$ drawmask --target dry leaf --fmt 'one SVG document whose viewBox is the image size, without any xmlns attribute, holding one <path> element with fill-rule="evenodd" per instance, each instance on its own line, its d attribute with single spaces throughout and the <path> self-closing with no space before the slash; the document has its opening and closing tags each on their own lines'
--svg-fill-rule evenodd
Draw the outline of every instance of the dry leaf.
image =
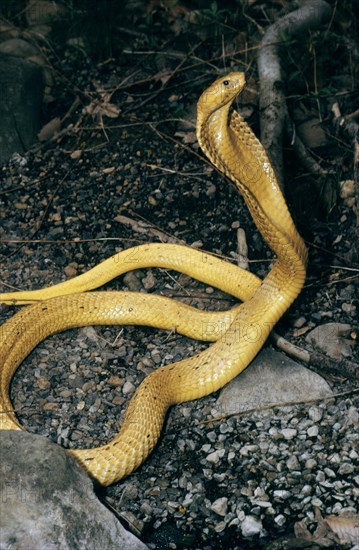
<svg viewBox="0 0 359 550">
<path fill-rule="evenodd" d="M 91 116 L 98 123 L 102 122 L 102 117 L 105 116 L 111 118 L 117 118 L 121 112 L 120 108 L 116 105 L 110 102 L 112 95 L 112 93 L 104 91 L 101 91 L 97 89 L 100 99 L 95 99 L 88 105 L 83 108 L 83 113 Z"/>
<path fill-rule="evenodd" d="M 340 544 L 354 544 L 359 543 L 359 514 L 354 514 L 349 516 L 330 516 L 326 517 L 324 521 L 327 523 L 331 530 L 338 538 Z"/>
<path fill-rule="evenodd" d="M 181 137 L 183 142 L 183 143 L 190 144 L 197 142 L 196 132 L 195 131 L 191 132 L 186 132 L 178 131 L 180 132 L 176 132 L 175 135 L 177 137 Z"/>
<path fill-rule="evenodd" d="M 324 548 L 334 546 L 334 543 L 345 544 L 356 544 L 359 540 L 359 514 L 351 514 L 339 516 L 330 516 L 323 518 L 318 508 L 315 508 L 315 518 L 317 522 L 317 527 L 313 534 L 308 529 L 305 520 L 295 523 L 294 530 L 296 538 L 300 540 L 314 543 L 320 547 Z"/>
<path fill-rule="evenodd" d="M 335 245 L 339 243 L 342 239 L 343 235 L 338 235 L 335 239 L 332 244 Z"/>
<path fill-rule="evenodd" d="M 167 81 L 171 78 L 172 74 L 172 72 L 168 70 L 163 70 L 159 72 L 154 76 L 154 79 L 156 82 L 160 81 L 163 85 L 167 83 Z"/>
<path fill-rule="evenodd" d="M 115 105 L 111 103 L 101 102 L 95 100 L 85 107 L 84 106 L 83 112 L 91 116 L 95 121 L 99 122 L 104 115 L 110 118 L 117 118 L 120 113 L 120 109 Z"/>
</svg>

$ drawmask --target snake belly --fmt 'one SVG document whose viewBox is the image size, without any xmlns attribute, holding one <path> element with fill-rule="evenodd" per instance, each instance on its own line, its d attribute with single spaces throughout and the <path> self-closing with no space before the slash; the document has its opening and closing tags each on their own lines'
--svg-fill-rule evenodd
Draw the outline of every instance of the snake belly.
<svg viewBox="0 0 359 550">
<path fill-rule="evenodd" d="M 166 329 L 174 327 L 180 333 L 214 342 L 206 350 L 182 361 L 163 366 L 146 377 L 129 403 L 119 434 L 108 443 L 98 448 L 68 450 L 92 477 L 103 485 L 112 484 L 135 470 L 146 458 L 155 446 L 161 431 L 166 412 L 171 405 L 205 396 L 222 387 L 247 367 L 261 348 L 273 327 L 298 295 L 304 283 L 307 258 L 306 248 L 295 227 L 264 148 L 240 115 L 231 109 L 233 102 L 245 85 L 244 73 L 234 72 L 215 81 L 199 98 L 197 113 L 197 138 L 202 149 L 211 162 L 234 183 L 244 198 L 257 227 L 277 258 L 273 268 L 262 281 L 253 275 L 215 257 L 183 246 L 152 243 L 121 252 L 82 275 L 64 283 L 37 291 L 0 294 L 0 303 L 34 303 L 15 315 L 1 327 L 0 356 L 0 429 L 22 429 L 13 411 L 9 397 L 9 386 L 15 371 L 29 352 L 48 335 L 69 328 L 94 324 L 144 324 Z M 230 293 L 245 301 L 228 312 L 206 313 L 165 298 L 134 293 L 88 292 L 121 273 L 137 268 L 151 266 L 170 267 Z"/>
</svg>

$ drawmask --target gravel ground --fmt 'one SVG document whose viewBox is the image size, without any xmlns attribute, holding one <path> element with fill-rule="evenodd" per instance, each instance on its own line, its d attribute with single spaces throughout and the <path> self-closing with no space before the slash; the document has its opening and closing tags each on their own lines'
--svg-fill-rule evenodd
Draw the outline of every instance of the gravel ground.
<svg viewBox="0 0 359 550">
<path fill-rule="evenodd" d="M 268 548 L 282 537 L 293 537 L 293 524 L 304 519 L 312 531 L 317 524 L 316 508 L 325 516 L 356 509 L 359 491 L 358 463 L 357 400 L 352 381 L 332 376 L 327 378 L 335 393 L 348 393 L 323 402 L 283 407 L 218 419 L 216 395 L 172 408 L 157 449 L 138 472 L 100 494 L 151 548 Z M 253 270 L 262 277 L 270 265 L 271 255 L 256 231 L 243 202 L 234 189 L 200 159 L 139 121 L 139 112 L 126 111 L 128 96 L 119 98 L 125 108 L 115 130 L 107 130 L 110 140 L 92 121 L 85 120 L 78 133 L 17 158 L 2 167 L 1 213 L 3 218 L 1 278 L 4 292 L 9 288 L 38 288 L 73 277 L 119 250 L 144 242 L 169 239 L 168 235 L 233 259 L 237 253 L 236 228 L 245 228 Z M 30 431 L 45 434 L 66 447 L 95 446 L 105 442 L 117 431 L 127 401 L 143 378 L 156 367 L 194 354 L 206 346 L 182 337 L 138 327 L 97 327 L 70 331 L 47 339 L 24 361 L 12 384 L 12 398 L 22 424 Z M 354 216 L 350 208 L 341 203 L 332 214 L 329 224 L 307 219 L 295 200 L 291 206 L 298 227 L 312 243 L 308 284 L 279 327 L 279 332 L 298 345 L 304 342 L 299 336 L 293 339 L 296 319 L 303 317 L 309 327 L 333 320 L 353 324 L 355 288 L 351 280 L 337 281 L 342 271 L 334 267 L 350 253 Z M 212 309 L 227 309 L 234 304 L 232 298 L 183 276 L 163 270 L 143 270 L 107 284 L 106 288 L 152 291 L 183 300 L 195 306 Z M 181 101 L 189 108 L 197 98 L 194 92 L 188 96 L 174 100 L 168 95 L 158 98 L 140 114 L 144 121 L 170 119 Z M 164 129 L 172 138 L 181 126 L 169 122 Z M 13 308 L 1 307 L 1 322 L 14 313 Z M 125 226 L 119 219 L 122 214 L 137 223 Z M 34 240 L 19 245 L 10 240 Z"/>
</svg>

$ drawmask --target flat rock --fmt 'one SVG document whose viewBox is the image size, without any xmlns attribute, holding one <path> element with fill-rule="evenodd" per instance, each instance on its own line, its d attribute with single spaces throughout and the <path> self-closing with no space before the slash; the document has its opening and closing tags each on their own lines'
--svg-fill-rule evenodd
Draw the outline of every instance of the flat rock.
<svg viewBox="0 0 359 550">
<path fill-rule="evenodd" d="M 317 374 L 313 372 L 279 352 L 269 349 L 263 349 L 248 368 L 222 389 L 216 404 L 216 409 L 227 414 L 241 412 L 269 404 L 329 397 L 333 393 L 325 380 Z"/>
<path fill-rule="evenodd" d="M 144 550 L 148 547 L 125 530 L 114 515 L 99 501 L 93 490 L 93 483 L 85 472 L 65 450 L 41 436 L 19 431 L 0 431 L 1 458 L 0 463 L 1 478 L 0 485 L 0 529 L 1 533 L 0 550 L 12 548 L 18 550 L 73 550 L 74 548 L 91 550 L 120 548 L 126 550 Z"/>
</svg>

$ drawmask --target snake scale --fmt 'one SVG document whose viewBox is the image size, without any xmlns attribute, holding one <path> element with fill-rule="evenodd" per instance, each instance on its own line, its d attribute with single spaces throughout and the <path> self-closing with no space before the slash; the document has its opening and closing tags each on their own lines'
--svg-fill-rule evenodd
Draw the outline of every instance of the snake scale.
<svg viewBox="0 0 359 550">
<path fill-rule="evenodd" d="M 15 370 L 38 343 L 51 334 L 73 327 L 107 324 L 139 324 L 177 331 L 188 336 L 214 342 L 205 350 L 184 360 L 161 367 L 147 376 L 137 389 L 127 408 L 120 432 L 112 441 L 98 448 L 69 451 L 94 479 L 104 485 L 112 484 L 135 470 L 146 458 L 157 443 L 168 406 L 207 395 L 222 387 L 242 371 L 252 360 L 261 348 L 273 327 L 300 292 L 304 282 L 307 258 L 306 248 L 295 227 L 264 148 L 240 115 L 231 109 L 234 100 L 245 86 L 245 75 L 239 72 L 233 72 L 216 81 L 204 91 L 198 102 L 197 117 L 197 137 L 201 148 L 216 168 L 232 180 L 242 194 L 259 230 L 277 257 L 272 269 L 263 280 L 212 255 L 180 245 L 152 243 L 120 252 L 89 271 L 71 280 L 41 290 L 0 294 L 0 304 L 33 304 L 22 309 L 1 326 L 0 359 L 0 429 L 23 429 L 17 420 L 9 398 L 9 386 Z M 227 312 L 204 312 L 164 297 L 131 292 L 89 292 L 120 274 L 133 269 L 156 266 L 177 270 L 219 288 L 244 302 Z"/>
</svg>

